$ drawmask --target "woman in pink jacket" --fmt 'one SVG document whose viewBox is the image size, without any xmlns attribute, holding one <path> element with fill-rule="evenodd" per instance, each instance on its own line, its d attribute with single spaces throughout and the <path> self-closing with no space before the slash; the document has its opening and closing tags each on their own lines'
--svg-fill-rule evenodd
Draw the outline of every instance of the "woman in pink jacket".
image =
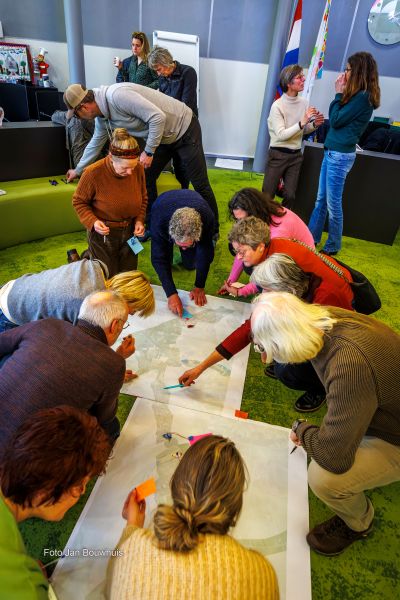
<svg viewBox="0 0 400 600">
<path fill-rule="evenodd" d="M 296 239 L 313 248 L 315 247 L 313 238 L 309 230 L 300 217 L 290 210 L 283 207 L 271 197 L 268 193 L 262 192 L 254 188 L 243 188 L 234 195 L 228 205 L 231 218 L 237 221 L 250 216 L 257 217 L 269 225 L 271 239 L 278 238 Z M 236 296 L 246 296 L 258 293 L 255 284 L 251 283 L 239 288 L 232 286 L 239 278 L 243 270 L 247 271 L 242 259 L 236 256 L 233 263 L 229 277 L 218 291 L 220 295 L 231 293 Z M 230 252 L 234 253 L 230 245 Z"/>
</svg>

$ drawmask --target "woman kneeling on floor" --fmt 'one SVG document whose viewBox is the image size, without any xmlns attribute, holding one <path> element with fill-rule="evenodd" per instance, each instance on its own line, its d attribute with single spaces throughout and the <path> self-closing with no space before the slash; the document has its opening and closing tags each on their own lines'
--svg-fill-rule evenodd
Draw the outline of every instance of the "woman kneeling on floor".
<svg viewBox="0 0 400 600">
<path fill-rule="evenodd" d="M 211 435 L 201 439 L 188 449 L 182 458 L 171 480 L 172 506 L 160 505 L 154 516 L 154 533 L 143 528 L 145 517 L 145 501 L 138 503 L 135 489 L 125 503 L 123 517 L 128 521 L 117 547 L 124 554 L 110 560 L 108 575 L 108 599 L 135 599 L 164 598 L 184 600 L 209 600 L 215 598 L 227 598 L 234 600 L 278 599 L 279 595 L 275 573 L 269 562 L 258 552 L 246 549 L 228 534 L 229 529 L 235 525 L 241 512 L 246 475 L 244 462 L 232 441 L 222 437 Z"/>
</svg>

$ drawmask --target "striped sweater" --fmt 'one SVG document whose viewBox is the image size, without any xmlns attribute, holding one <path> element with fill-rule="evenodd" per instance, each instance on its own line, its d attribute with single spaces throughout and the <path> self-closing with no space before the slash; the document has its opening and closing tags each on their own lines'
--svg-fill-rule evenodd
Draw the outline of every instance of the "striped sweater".
<svg viewBox="0 0 400 600">
<path fill-rule="evenodd" d="M 278 600 L 279 594 L 275 573 L 269 562 L 258 552 L 246 549 L 228 535 L 207 534 L 203 536 L 198 546 L 190 552 L 177 552 L 157 548 L 153 534 L 148 530 L 127 525 L 117 546 L 124 554 L 120 556 L 111 558 L 108 569 L 107 587 L 109 600 L 194 600 Z"/>
<path fill-rule="evenodd" d="M 320 427 L 305 422 L 299 425 L 296 432 L 309 456 L 313 458 L 322 468 L 334 473 L 344 473 L 352 467 L 356 452 L 364 435 L 377 437 L 392 444 L 400 445 L 400 336 L 384 324 L 371 317 L 337 308 L 330 308 L 330 313 L 337 321 L 332 330 L 326 334 L 323 348 L 311 362 L 325 388 L 327 395 L 327 412 Z"/>
</svg>

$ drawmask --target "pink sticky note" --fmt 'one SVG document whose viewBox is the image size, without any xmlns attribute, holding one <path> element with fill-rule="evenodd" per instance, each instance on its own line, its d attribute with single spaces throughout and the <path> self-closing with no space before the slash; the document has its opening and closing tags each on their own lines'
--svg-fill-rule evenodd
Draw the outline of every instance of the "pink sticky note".
<svg viewBox="0 0 400 600">
<path fill-rule="evenodd" d="M 192 445 L 201 439 L 205 437 L 207 437 L 213 435 L 212 433 L 204 433 L 206 434 L 202 434 L 194 436 L 189 436 L 188 438 L 190 445 Z"/>
</svg>

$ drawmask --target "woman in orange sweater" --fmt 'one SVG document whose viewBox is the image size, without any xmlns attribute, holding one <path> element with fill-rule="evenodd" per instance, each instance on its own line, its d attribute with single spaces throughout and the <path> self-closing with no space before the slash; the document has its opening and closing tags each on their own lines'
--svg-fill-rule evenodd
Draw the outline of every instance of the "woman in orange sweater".
<svg viewBox="0 0 400 600">
<path fill-rule="evenodd" d="M 83 173 L 73 197 L 73 206 L 82 224 L 86 227 L 89 247 L 88 251 L 91 259 L 99 259 L 107 265 L 110 278 L 119 272 L 137 269 L 138 258 L 127 243 L 132 236 L 141 236 L 144 232 L 144 221 L 148 199 L 145 181 L 144 169 L 139 160 L 140 151 L 137 141 L 123 128 L 117 128 L 113 133 L 110 145 L 110 152 L 108 156 L 87 167 Z"/>
</svg>

